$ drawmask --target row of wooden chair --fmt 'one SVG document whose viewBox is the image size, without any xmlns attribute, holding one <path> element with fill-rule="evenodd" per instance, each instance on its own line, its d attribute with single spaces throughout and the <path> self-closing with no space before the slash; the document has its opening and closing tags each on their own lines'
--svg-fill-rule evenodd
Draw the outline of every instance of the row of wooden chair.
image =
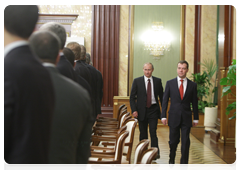
<svg viewBox="0 0 240 170">
<path fill-rule="evenodd" d="M 135 129 L 137 125 L 137 119 L 133 118 L 127 110 L 127 107 L 124 105 L 120 105 L 118 112 L 118 117 L 116 118 L 99 117 L 96 122 L 93 128 L 93 131 L 91 147 L 91 156 L 89 159 L 90 164 L 131 164 L 131 156 Z M 134 160 L 134 164 L 150 164 L 157 154 L 157 148 L 153 148 L 147 149 L 149 144 L 149 140 L 141 140 L 138 144 L 135 150 Z"/>
</svg>

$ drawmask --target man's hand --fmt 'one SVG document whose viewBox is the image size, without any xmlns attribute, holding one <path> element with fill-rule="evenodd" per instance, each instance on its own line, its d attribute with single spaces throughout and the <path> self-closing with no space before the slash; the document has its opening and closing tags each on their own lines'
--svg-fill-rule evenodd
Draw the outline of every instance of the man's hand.
<svg viewBox="0 0 240 170">
<path fill-rule="evenodd" d="M 138 116 L 138 112 L 136 111 L 132 113 L 133 115 L 133 117 L 137 118 Z"/>
<path fill-rule="evenodd" d="M 195 127 L 199 124 L 198 123 L 193 122 L 193 127 Z"/>
<path fill-rule="evenodd" d="M 167 123 L 167 119 L 163 119 L 161 120 L 164 125 L 168 124 Z"/>
</svg>

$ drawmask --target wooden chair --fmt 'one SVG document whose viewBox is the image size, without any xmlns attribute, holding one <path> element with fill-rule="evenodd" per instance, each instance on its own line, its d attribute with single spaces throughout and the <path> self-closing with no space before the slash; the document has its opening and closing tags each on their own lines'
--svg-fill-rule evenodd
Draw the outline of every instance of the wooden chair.
<svg viewBox="0 0 240 170">
<path fill-rule="evenodd" d="M 96 121 L 95 126 L 101 126 L 112 125 L 116 125 L 120 126 L 119 122 L 120 123 L 124 118 L 123 118 L 125 114 L 129 114 L 127 113 L 131 114 L 128 112 L 126 112 L 128 111 L 124 109 L 124 111 L 123 109 L 119 117 L 119 120 L 108 120 L 104 119 L 104 121 L 102 121 L 103 119 L 100 121 Z"/>
<path fill-rule="evenodd" d="M 104 165 L 92 165 L 92 169 L 97 170 L 97 169 L 114 170 L 134 170 L 132 169 L 137 170 L 134 168 L 139 168 L 143 170 L 149 170 L 153 159 L 154 159 L 157 154 L 157 148 L 153 148 L 147 149 L 147 148 L 149 144 L 149 140 L 142 140 L 137 146 L 135 150 L 134 161 L 134 166 L 130 167 L 125 167 L 119 166 L 111 167 Z M 144 168 L 141 168 L 143 167 L 139 165 L 143 165 Z"/>
<path fill-rule="evenodd" d="M 91 156 L 88 163 L 91 164 L 121 164 L 122 155 L 123 153 L 123 149 L 125 142 L 126 139 L 130 132 L 124 131 L 120 133 L 115 143 L 115 147 L 113 148 L 100 147 L 96 146 L 91 146 Z M 104 137 L 100 136 L 98 137 L 102 139 L 100 140 L 105 140 L 102 138 L 106 138 L 108 141 L 107 137 Z M 100 152 L 97 152 L 97 150 L 100 150 Z"/>
<path fill-rule="evenodd" d="M 131 162 L 131 157 L 133 142 L 134 137 L 135 129 L 137 125 L 137 119 L 132 118 L 128 120 L 123 123 L 123 127 L 125 124 L 127 127 L 127 131 L 129 132 L 129 136 L 127 138 L 125 142 L 123 153 L 122 164 L 130 164 Z M 114 147 L 114 143 L 110 142 L 102 142 L 101 145 L 103 145 L 105 147 Z"/>
<path fill-rule="evenodd" d="M 99 126 L 93 127 L 93 134 L 95 135 L 92 135 L 92 145 L 96 146 L 101 145 L 102 141 L 101 140 L 95 141 L 94 142 L 94 137 L 96 136 L 100 136 L 104 133 L 106 135 L 110 135 L 109 133 L 111 132 L 116 134 L 117 131 L 123 126 L 124 126 L 123 124 L 128 120 L 132 118 L 130 115 L 130 113 L 129 113 L 125 115 L 127 116 L 125 117 L 124 118 L 124 119 L 122 123 L 120 123 L 121 126 L 120 127 L 113 125 Z M 114 139 L 116 139 L 116 137 L 114 136 L 111 137 Z M 100 134 L 97 132 L 101 132 L 101 134 Z M 110 140 L 111 142 L 113 141 L 111 140 Z"/>
<path fill-rule="evenodd" d="M 102 116 L 98 117 L 97 121 L 118 121 L 119 119 L 120 113 L 121 115 L 122 110 L 127 110 L 127 106 L 124 104 L 120 106 L 118 110 L 117 118 L 113 118 L 103 117 Z"/>
<path fill-rule="evenodd" d="M 98 146 L 100 145 L 101 147 L 101 142 L 98 137 L 95 136 L 111 137 L 111 139 L 115 139 L 119 136 L 120 132 L 121 134 L 122 132 L 127 130 L 127 126 L 125 125 L 122 126 L 122 127 L 115 131 L 105 130 L 98 130 L 96 131 L 96 135 L 92 135 L 91 144 L 91 146 Z"/>
<path fill-rule="evenodd" d="M 158 148 L 155 148 L 153 147 L 149 149 L 144 152 L 142 157 L 141 159 L 141 163 L 145 164 L 144 169 L 145 170 L 149 170 L 152 162 L 155 158 L 157 155 Z"/>
<path fill-rule="evenodd" d="M 97 125 L 93 127 L 93 132 L 96 136 L 96 131 L 99 130 L 118 130 L 123 124 L 123 123 L 129 119 L 133 118 L 132 117 L 128 111 L 127 113 L 123 115 L 119 123 L 115 124 L 115 123 L 108 122 L 110 123 L 101 123 L 95 124 Z"/>
<path fill-rule="evenodd" d="M 149 141 L 150 142 L 148 139 L 144 139 L 140 141 L 137 145 L 135 151 L 134 160 L 133 164 L 140 164 L 141 162 L 141 158 L 143 154 L 143 152 L 147 150 L 149 145 Z"/>
</svg>

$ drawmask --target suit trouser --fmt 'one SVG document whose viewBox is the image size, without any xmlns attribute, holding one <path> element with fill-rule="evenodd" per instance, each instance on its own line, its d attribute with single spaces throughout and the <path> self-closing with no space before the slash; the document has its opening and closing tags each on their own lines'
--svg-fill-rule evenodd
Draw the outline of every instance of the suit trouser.
<svg viewBox="0 0 240 170">
<path fill-rule="evenodd" d="M 148 126 L 149 124 L 149 129 L 151 141 L 151 147 L 157 147 L 158 149 L 158 155 L 160 152 L 158 145 L 158 140 L 156 132 L 157 128 L 158 119 L 158 115 L 159 109 L 157 105 L 155 105 L 157 104 L 153 105 L 149 108 L 146 108 L 145 119 L 143 121 L 139 121 L 140 138 L 139 139 L 140 141 L 144 139 L 148 139 Z"/>
<path fill-rule="evenodd" d="M 190 141 L 189 136 L 191 127 L 186 126 L 182 124 L 179 125 L 181 126 L 175 127 L 169 127 L 170 131 L 169 138 L 170 139 L 169 143 L 170 151 L 170 156 L 169 154 L 170 159 L 174 161 L 175 160 L 176 152 L 178 144 L 180 141 L 180 130 L 181 132 L 181 158 L 180 163 L 183 164 L 188 164 L 189 154 Z"/>
</svg>

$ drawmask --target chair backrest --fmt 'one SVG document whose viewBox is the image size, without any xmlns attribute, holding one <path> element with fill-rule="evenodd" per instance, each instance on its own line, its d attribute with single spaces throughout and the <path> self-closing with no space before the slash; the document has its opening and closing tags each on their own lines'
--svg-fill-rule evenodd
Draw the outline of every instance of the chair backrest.
<svg viewBox="0 0 240 170">
<path fill-rule="evenodd" d="M 150 148 L 145 151 L 144 152 L 141 158 L 141 164 L 151 164 L 152 160 L 156 157 L 158 149 L 159 148 L 153 147 L 151 148 Z"/>
<path fill-rule="evenodd" d="M 115 162 L 116 160 L 118 164 L 121 164 L 122 157 L 123 151 L 123 149 L 125 142 L 126 139 L 129 134 L 129 132 L 127 131 L 123 131 L 123 133 L 122 131 L 116 141 L 115 150 Z"/>
<path fill-rule="evenodd" d="M 120 122 L 122 118 L 127 112 L 127 110 L 126 109 L 122 110 L 122 112 L 120 114 L 118 121 Z"/>
<path fill-rule="evenodd" d="M 131 117 L 129 112 L 128 112 L 122 116 L 120 120 L 118 126 L 119 124 L 119 129 L 121 127 L 128 117 L 132 118 Z"/>
<path fill-rule="evenodd" d="M 127 126 L 127 130 L 129 133 L 129 134 L 125 142 L 124 151 L 123 149 L 123 154 L 126 154 L 126 159 L 129 163 L 129 164 L 131 163 L 131 159 L 130 159 L 131 157 L 133 142 L 134 137 L 135 129 L 137 125 L 138 120 L 134 118 L 129 118 L 131 119 L 126 120 L 123 125 L 123 126 L 125 125 Z"/>
<path fill-rule="evenodd" d="M 120 106 L 118 110 L 117 119 L 118 121 L 119 119 L 119 117 L 122 111 L 123 110 L 125 110 L 123 109 L 128 107 L 124 104 Z"/>
<path fill-rule="evenodd" d="M 132 164 L 140 164 L 142 155 L 144 151 L 146 151 L 148 147 L 150 141 L 148 139 L 144 139 L 140 141 L 137 145 L 135 151 L 134 159 L 134 163 Z"/>
</svg>

